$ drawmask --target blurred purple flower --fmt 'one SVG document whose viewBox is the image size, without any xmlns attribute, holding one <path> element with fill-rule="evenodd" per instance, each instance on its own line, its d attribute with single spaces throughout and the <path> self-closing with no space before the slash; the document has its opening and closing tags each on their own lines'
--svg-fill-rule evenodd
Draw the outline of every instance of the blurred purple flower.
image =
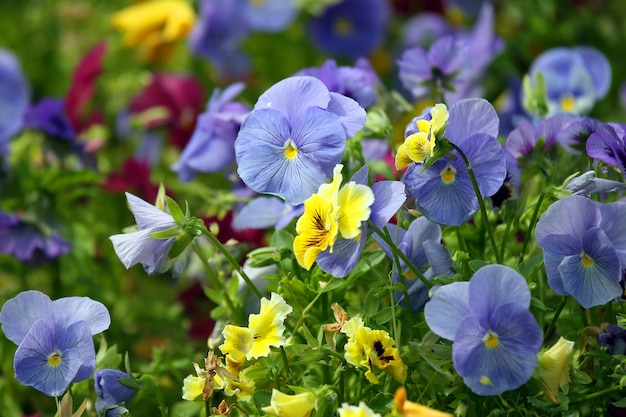
<svg viewBox="0 0 626 417">
<path fill-rule="evenodd" d="M 282 30 L 289 26 L 297 16 L 297 12 L 293 0 L 264 0 L 260 1 L 240 0 L 241 14 L 253 31 L 277 32 Z"/>
<path fill-rule="evenodd" d="M 608 92 L 611 81 L 611 67 L 605 56 L 598 50 L 592 47 L 585 47 L 581 46 L 572 48 L 555 48 L 547 50 L 538 56 L 531 66 L 529 73 L 532 80 L 536 80 L 537 74 L 541 73 L 545 81 L 548 110 L 548 116 L 561 113 L 571 113 L 579 115 L 587 114 L 592 108 L 595 102 L 603 98 Z"/>
<path fill-rule="evenodd" d="M 597 337 L 598 343 L 606 347 L 608 351 L 611 355 L 626 355 L 626 330 L 614 324 L 611 323 L 607 325 L 606 332 L 599 333 Z"/>
<path fill-rule="evenodd" d="M 484 99 L 464 99 L 450 106 L 448 123 L 443 136 L 461 149 L 468 159 L 473 169 L 482 198 L 490 197 L 500 189 L 506 177 L 506 165 L 504 153 L 501 145 L 497 140 L 499 121 L 493 106 Z M 479 208 L 478 199 L 475 193 L 466 167 L 458 152 L 454 151 L 451 158 L 443 157 L 424 169 L 422 163 L 412 163 L 407 169 L 402 179 L 421 213 L 433 222 L 446 225 L 459 225 L 469 220 Z"/>
<path fill-rule="evenodd" d="M 430 221 L 424 217 L 419 217 L 412 222 L 407 231 L 391 223 L 385 226 L 397 247 L 424 275 L 429 280 L 437 276 L 448 276 L 452 274 L 452 260 L 448 251 L 440 244 L 441 238 L 441 229 L 439 225 Z M 406 279 L 407 291 L 412 311 L 423 311 L 424 306 L 428 299 L 428 289 L 421 280 L 414 276 L 404 261 L 400 260 L 400 267 Z M 393 260 L 395 255 L 380 236 L 374 234 L 374 238 L 388 257 Z M 395 291 L 394 296 L 397 302 L 402 306 L 406 306 L 404 291 Z M 397 270 L 395 270 L 394 282 L 400 282 L 400 277 Z"/>
<path fill-rule="evenodd" d="M 0 252 L 14 257 L 22 262 L 31 265 L 37 265 L 51 261 L 64 254 L 69 252 L 71 248 L 70 244 L 55 231 L 48 228 L 46 233 L 36 225 L 26 221 L 17 216 L 5 213 L 0 211 L 0 243 Z"/>
<path fill-rule="evenodd" d="M 362 107 L 366 108 L 374 104 L 377 98 L 376 87 L 380 82 L 375 72 L 366 58 L 359 58 L 355 63 L 354 67 L 342 66 L 338 66 L 334 60 L 329 59 L 320 67 L 307 68 L 299 71 L 295 76 L 312 76 L 321 80 L 331 92 L 335 92 L 353 99 L 359 103 Z"/>
<path fill-rule="evenodd" d="M 539 151 L 544 152 L 551 148 L 557 141 L 558 135 L 568 123 L 564 117 L 560 116 L 554 116 L 543 120 L 535 127 L 530 121 L 523 119 L 518 122 L 517 128 L 512 131 L 508 136 L 506 140 L 506 150 L 512 154 L 516 159 L 531 154 L 539 142 L 542 141 L 544 147 Z"/>
<path fill-rule="evenodd" d="M 623 126 L 607 124 L 601 124 L 588 138 L 586 144 L 586 150 L 589 157 L 594 158 L 607 164 L 619 168 L 624 176 L 626 176 L 626 144 Z"/>
<path fill-rule="evenodd" d="M 446 285 L 436 290 L 432 298 L 425 306 L 425 316 L 427 324 L 434 333 L 453 342 L 452 348 L 454 367 L 469 388 L 478 395 L 495 395 L 518 388 L 530 379 L 537 364 L 537 354 L 541 348 L 543 338 L 541 330 L 529 309 L 531 297 L 530 291 L 524 277 L 511 268 L 501 265 L 488 265 L 478 269 L 469 282 L 459 282 Z"/>
<path fill-rule="evenodd" d="M 549 284 L 556 293 L 562 295 L 571 295 L 584 308 L 602 305 L 623 294 L 623 290 L 619 283 L 622 278 L 622 271 L 626 266 L 626 224 L 623 220 L 626 216 L 626 203 L 617 202 L 601 205 L 585 197 L 573 195 L 553 203 L 541 217 L 536 225 L 535 236 L 538 245 L 543 251 L 544 261 Z"/>
<path fill-rule="evenodd" d="M 200 11 L 197 21 L 188 38 L 191 50 L 195 54 L 209 59 L 217 68 L 222 75 L 229 75 L 239 78 L 248 70 L 248 59 L 241 51 L 241 42 L 252 32 L 250 27 L 240 10 L 241 0 L 202 0 L 200 4 Z"/>
<path fill-rule="evenodd" d="M 278 196 L 290 204 L 299 204 L 314 193 L 332 175 L 335 165 L 341 161 L 347 140 L 359 131 L 365 122 L 365 111 L 354 100 L 331 91 L 319 80 L 313 77 L 302 76 L 288 78 L 277 83 L 260 96 L 253 110 L 245 120 L 239 132 L 235 145 L 239 176 L 254 191 Z"/>
<path fill-rule="evenodd" d="M 94 373 L 94 385 L 97 397 L 95 408 L 99 415 L 104 414 L 105 417 L 115 416 L 117 412 L 122 412 L 120 405 L 124 404 L 131 400 L 137 391 L 137 389 L 128 386 L 121 382 L 122 379 L 134 380 L 132 376 L 121 371 L 113 369 L 100 369 Z"/>
<path fill-rule="evenodd" d="M 416 47 L 427 49 L 438 39 L 454 33 L 453 29 L 441 14 L 429 12 L 423 12 L 409 19 L 404 26 L 403 33 L 403 45 L 405 49 Z"/>
<path fill-rule="evenodd" d="M 12 136 L 18 133 L 22 126 L 22 118 L 29 105 L 29 88 L 16 57 L 10 51 L 0 48 L 0 158 L 5 158 L 8 151 L 8 143 Z"/>
<path fill-rule="evenodd" d="M 295 206 L 273 197 L 257 197 L 248 203 L 235 213 L 233 219 L 233 227 L 235 230 L 254 229 L 264 229 L 273 228 L 280 230 L 286 227 L 293 219 L 302 215 L 304 208 L 302 204 L 296 205 Z"/>
<path fill-rule="evenodd" d="M 177 172 L 181 181 L 186 182 L 191 181 L 197 173 L 217 172 L 225 169 L 235 164 L 235 156 L 234 145 L 241 123 L 249 113 L 248 107 L 240 103 L 231 101 L 244 89 L 244 83 L 237 83 L 226 88 L 223 92 L 219 89 L 215 89 L 204 113 L 199 116 L 192 138 L 183 151 L 178 161 L 172 165 L 172 169 Z"/>
<path fill-rule="evenodd" d="M 313 42 L 321 49 L 329 54 L 354 59 L 371 54 L 376 47 L 381 43 L 385 36 L 390 16 L 389 6 L 385 0 L 345 0 L 337 4 L 328 7 L 321 16 L 312 19 L 309 24 L 309 34 Z"/>
<path fill-rule="evenodd" d="M 18 345 L 14 360 L 15 377 L 22 385 L 31 386 L 49 396 L 60 396 L 67 388 L 71 382 L 77 382 L 87 379 L 95 371 L 96 357 L 92 336 L 106 330 L 110 324 L 109 312 L 103 304 L 85 297 L 67 297 L 53 301 L 46 295 L 38 291 L 23 291 L 14 298 L 6 302 L 0 312 L 0 322 L 7 338 Z"/>
</svg>

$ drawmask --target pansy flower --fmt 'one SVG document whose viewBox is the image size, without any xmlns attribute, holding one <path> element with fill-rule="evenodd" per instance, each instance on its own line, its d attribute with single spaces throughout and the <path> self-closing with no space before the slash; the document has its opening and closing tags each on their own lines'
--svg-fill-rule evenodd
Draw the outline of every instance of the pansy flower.
<svg viewBox="0 0 626 417">
<path fill-rule="evenodd" d="M 292 313 L 292 308 L 277 293 L 272 293 L 270 300 L 262 297 L 259 314 L 250 314 L 248 327 L 241 327 L 228 325 L 223 329 L 224 343 L 218 347 L 224 354 L 229 355 L 235 362 L 241 362 L 245 359 L 252 359 L 267 356 L 270 352 L 272 347 L 279 347 L 284 345 L 286 340 L 283 334 L 285 329 L 284 322 L 288 314 Z"/>
<path fill-rule="evenodd" d="M 349 405 L 348 403 L 342 403 L 341 407 L 337 408 L 338 417 L 381 417 L 381 415 L 375 412 L 371 409 L 363 402 L 361 401 L 358 406 Z"/>
<path fill-rule="evenodd" d="M 356 317 L 347 321 L 342 327 L 341 332 L 347 335 L 348 340 L 345 346 L 345 357 L 347 362 L 354 366 L 366 368 L 365 377 L 373 384 L 378 384 L 379 380 L 372 368 L 374 367 L 381 370 L 390 375 L 398 382 L 404 383 L 407 375 L 407 368 L 400 357 L 394 341 L 385 330 L 373 330 L 365 325 L 360 317 Z"/>
<path fill-rule="evenodd" d="M 626 150 L 625 129 L 619 125 L 609 124 L 601 124 L 596 131 L 589 136 L 586 143 L 586 151 L 589 157 L 593 158 L 620 169 L 622 175 L 626 176 Z"/>
<path fill-rule="evenodd" d="M 109 312 L 103 304 L 85 297 L 67 297 L 52 301 L 48 296 L 38 291 L 23 291 L 5 303 L 0 311 L 0 321 L 4 335 L 18 346 L 14 359 L 15 379 L 24 385 L 33 387 L 49 396 L 59 397 L 67 388 L 71 382 L 78 382 L 89 378 L 95 370 L 96 356 L 92 336 L 106 330 L 110 324 Z"/>
<path fill-rule="evenodd" d="M 620 327 L 615 324 L 609 323 L 606 328 L 606 331 L 602 332 L 598 334 L 597 339 L 599 344 L 606 347 L 608 352 L 612 355 L 626 355 L 626 330 Z"/>
<path fill-rule="evenodd" d="M 416 162 L 409 165 L 402 179 L 421 213 L 433 222 L 446 225 L 459 225 L 469 220 L 479 208 L 478 199 L 472 185 L 466 165 L 457 151 L 452 151 L 449 156 L 442 157 L 425 169 L 422 163 Z M 476 178 L 479 190 L 482 198 L 490 197 L 500 189 L 506 177 L 506 163 L 501 144 L 497 140 L 499 121 L 493 106 L 484 99 L 466 99 L 458 102 L 451 106 L 447 123 L 441 135 L 460 148 L 467 158 Z M 426 130 L 423 120 L 418 120 L 419 133 Z M 426 143 L 426 138 L 431 141 L 432 133 L 423 136 L 418 143 Z M 428 154 L 421 147 L 417 147 L 419 156 Z"/>
<path fill-rule="evenodd" d="M 97 396 L 95 407 L 98 414 L 108 417 L 117 413 L 129 412 L 122 405 L 130 401 L 137 391 L 137 389 L 127 384 L 134 381 L 132 376 L 124 372 L 114 369 L 99 369 L 94 375 L 94 386 Z"/>
<path fill-rule="evenodd" d="M 515 158 L 520 158 L 531 154 L 539 142 L 544 145 L 540 151 L 545 152 L 558 142 L 559 133 L 568 125 L 568 120 L 562 116 L 553 116 L 548 118 L 544 119 L 535 126 L 529 121 L 524 119 L 520 120 L 517 126 L 506 138 L 506 150 L 512 154 Z"/>
<path fill-rule="evenodd" d="M 240 12 L 243 17 L 251 29 L 256 31 L 273 32 L 277 32 L 283 30 L 293 22 L 297 15 L 297 10 L 293 0 L 240 0 Z"/>
<path fill-rule="evenodd" d="M 548 108 L 548 115 L 563 113 L 571 113 L 579 115 L 583 115 L 589 112 L 597 101 L 605 96 L 609 90 L 611 79 L 611 68 L 605 56 L 598 50 L 592 47 L 581 46 L 572 48 L 555 48 L 547 50 L 538 56 L 532 64 L 529 72 L 532 79 L 536 80 L 537 74 L 541 72 L 546 88 L 546 96 Z"/>
<path fill-rule="evenodd" d="M 180 180 L 184 182 L 191 181 L 197 173 L 207 173 L 220 171 L 227 168 L 235 163 L 234 143 L 242 122 L 249 113 L 249 109 L 243 104 L 231 101 L 245 88 L 243 82 L 227 87 L 223 92 L 218 89 L 214 90 L 213 94 L 207 106 L 206 111 L 199 116 L 193 135 L 181 154 L 179 159 L 171 168 L 178 173 Z"/>
<path fill-rule="evenodd" d="M 365 123 L 365 111 L 353 100 L 337 93 L 332 92 L 318 79 L 306 76 L 288 78 L 277 83 L 260 96 L 253 110 L 242 125 L 235 143 L 235 149 L 238 166 L 238 174 L 247 185 L 256 192 L 277 195 L 292 204 L 299 204 L 309 197 L 331 176 L 335 165 L 341 161 L 346 145 L 346 140 L 356 134 Z"/>
<path fill-rule="evenodd" d="M 383 0 L 344 0 L 337 4 L 329 7 L 319 16 L 311 20 L 308 27 L 311 40 L 321 49 L 330 54 L 355 59 L 362 56 L 369 56 L 383 39 L 386 33 L 390 12 L 387 2 Z"/>
<path fill-rule="evenodd" d="M 562 295 L 571 295 L 584 308 L 602 305 L 624 294 L 620 284 L 623 269 L 626 265 L 626 225 L 623 221 L 626 216 L 626 203 L 618 202 L 603 205 L 581 196 L 574 195 L 553 203 L 541 217 L 536 225 L 535 236 L 538 245 L 543 251 L 544 261 L 549 284 L 556 293 Z"/>
<path fill-rule="evenodd" d="M 273 388 L 270 401 L 270 405 L 262 408 L 265 413 L 273 415 L 277 417 L 308 417 L 315 407 L 315 395 L 311 392 L 303 392 L 291 395 L 285 394 Z"/>
<path fill-rule="evenodd" d="M 18 61 L 14 55 L 6 49 L 0 48 L 0 158 L 4 158 L 8 151 L 8 141 L 22 128 L 22 118 L 25 111 L 27 110 L 29 102 L 29 88 L 21 69 Z"/>
<path fill-rule="evenodd" d="M 436 290 L 432 298 L 425 306 L 425 316 L 427 324 L 434 333 L 453 342 L 452 351 L 455 370 L 462 376 L 465 383 L 474 393 L 481 395 L 495 395 L 518 388 L 530 379 L 537 364 L 537 354 L 541 347 L 543 338 L 541 330 L 529 310 L 531 295 L 524 277 L 511 268 L 500 265 L 490 265 L 479 268 L 469 282 L 459 282 L 446 285 Z"/>
<path fill-rule="evenodd" d="M 405 387 L 399 387 L 394 394 L 394 415 L 398 415 L 404 417 L 452 417 L 452 414 L 447 413 L 407 400 L 407 395 Z"/>
<path fill-rule="evenodd" d="M 559 388 L 564 387 L 566 392 L 569 381 L 569 371 L 574 342 L 560 337 L 556 344 L 541 354 L 538 361 L 538 380 L 543 392 L 550 401 L 557 403 L 559 402 Z"/>
</svg>

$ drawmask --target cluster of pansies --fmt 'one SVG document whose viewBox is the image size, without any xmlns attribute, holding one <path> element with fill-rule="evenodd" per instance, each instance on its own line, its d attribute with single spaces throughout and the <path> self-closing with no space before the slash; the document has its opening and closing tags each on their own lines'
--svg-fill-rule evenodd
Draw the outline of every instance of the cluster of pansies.
<svg viewBox="0 0 626 417">
<path fill-rule="evenodd" d="M 512 5 L 445 1 L 447 14 L 401 15 L 411 4 L 382 0 L 146 0 L 113 12 L 107 24 L 117 43 L 96 42 L 76 64 L 65 95 L 43 96 L 13 52 L 0 48 L 0 268 L 7 264 L 7 285 L 0 281 L 0 321 L 12 363 L 0 362 L 0 388 L 16 382 L 54 398 L 58 417 L 148 415 L 313 417 L 557 415 L 619 415 L 626 407 L 626 311 L 626 124 L 593 110 L 610 96 L 614 68 L 601 50 L 589 45 L 536 50 L 518 79 L 503 81 L 496 92 L 490 69 L 510 46 L 496 31 L 498 15 Z M 205 326 L 201 335 L 178 341 L 174 335 L 202 327 L 189 322 L 200 316 Z M 121 56 L 132 72 L 117 74 L 109 63 Z M 23 400 L 21 414 L 40 409 L 35 401 Z M 183 309 L 166 296 L 182 288 Z M 472 24 L 452 23 L 461 9 Z M 142 332 L 159 331 L 173 335 L 149 338 Z M 72 399 L 84 401 L 74 413 Z"/>
</svg>

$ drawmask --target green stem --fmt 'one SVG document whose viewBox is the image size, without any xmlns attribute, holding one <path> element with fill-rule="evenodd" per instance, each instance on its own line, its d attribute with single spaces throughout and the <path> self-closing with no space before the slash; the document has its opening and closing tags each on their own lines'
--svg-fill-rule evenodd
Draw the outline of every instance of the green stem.
<svg viewBox="0 0 626 417">
<path fill-rule="evenodd" d="M 320 297 L 324 294 L 325 290 L 330 284 L 333 280 L 335 278 L 331 276 L 331 277 L 327 283 L 327 284 L 306 307 L 302 311 L 300 316 L 294 327 L 293 333 L 295 334 L 299 328 L 302 324 L 306 316 L 310 310 Z"/>
<path fill-rule="evenodd" d="M 392 272 L 389 276 L 390 280 L 389 284 L 389 288 L 392 317 L 393 329 L 393 337 L 396 342 L 396 346 L 398 350 L 400 349 L 397 324 L 396 317 L 395 306 L 396 306 L 393 288 L 393 269 Z M 384 280 L 384 279 L 380 274 L 373 266 L 370 261 L 365 258 L 366 262 L 372 271 L 377 275 Z M 407 305 L 411 305 L 408 302 L 408 291 L 405 297 L 405 301 Z"/>
<path fill-rule="evenodd" d="M 617 384 L 613 386 L 587 395 L 575 401 L 571 402 L 570 401 L 570 405 L 573 405 L 586 402 L 590 400 L 604 396 L 605 394 L 609 394 L 613 392 L 620 390 L 624 388 L 619 384 Z"/>
<path fill-rule="evenodd" d="M 202 233 L 212 242 L 244 280 L 248 286 L 256 296 L 260 299 L 262 298 L 262 294 L 256 287 L 252 281 L 248 276 L 243 270 L 239 264 L 232 256 L 229 251 L 225 248 L 215 235 L 205 228 L 203 228 Z"/>
<path fill-rule="evenodd" d="M 479 205 L 485 228 L 491 244 L 497 264 L 502 264 L 502 259 L 496 243 L 486 210 L 485 204 L 474 173 L 470 163 L 466 156 L 460 148 L 453 143 L 448 141 L 451 147 L 457 151 L 463 160 L 465 164 L 472 183 L 473 188 L 478 200 Z"/>
<path fill-rule="evenodd" d="M 287 379 L 290 380 L 291 376 L 291 371 L 288 359 L 286 353 L 286 352 L 283 346 L 280 346 L 281 355 L 282 359 L 287 375 Z"/>
<path fill-rule="evenodd" d="M 511 228 L 512 222 L 507 222 L 503 237 L 502 238 L 502 242 L 500 254 L 500 258 L 504 260 L 504 256 L 507 240 L 508 242 L 508 237 Z"/>
<path fill-rule="evenodd" d="M 390 250 L 402 260 L 409 268 L 422 282 L 427 288 L 431 288 L 433 284 L 427 280 L 427 279 L 422 273 L 408 258 L 395 244 L 387 235 L 383 232 L 370 220 L 368 220 L 368 224 L 376 234 L 378 234 L 385 242 L 389 246 Z"/>
<path fill-rule="evenodd" d="M 546 339 L 550 334 L 555 326 L 556 322 L 558 319 L 567 301 L 567 297 L 563 297 L 563 298 L 556 311 L 549 325 L 544 334 L 544 343 Z"/>
<path fill-rule="evenodd" d="M 393 262 L 394 260 L 392 271 L 393 275 L 396 269 L 401 283 L 402 283 L 403 287 L 403 293 L 406 305 L 409 311 L 413 312 L 412 306 L 409 302 L 409 297 L 408 288 L 405 275 L 397 255 L 396 253 L 393 253 Z M 382 229 L 389 239 L 391 239 L 391 236 L 388 230 L 386 229 Z M 390 284 L 393 285 L 393 280 Z M 372 268 L 373 272 L 376 270 Z M 397 229 L 395 233 L 397 234 Z M 397 235 L 396 239 L 397 242 Z"/>
<path fill-rule="evenodd" d="M 538 215 L 542 202 L 545 196 L 545 192 L 542 192 L 539 197 L 534 210 L 529 227 L 526 232 L 524 240 L 523 245 L 518 262 L 518 266 L 523 262 L 525 255 L 531 236 L 532 231 L 534 228 Z"/>
</svg>

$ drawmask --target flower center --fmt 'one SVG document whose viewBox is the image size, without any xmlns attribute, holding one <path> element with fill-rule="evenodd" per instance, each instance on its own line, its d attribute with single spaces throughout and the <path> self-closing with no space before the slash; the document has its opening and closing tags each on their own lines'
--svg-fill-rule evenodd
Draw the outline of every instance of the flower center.
<svg viewBox="0 0 626 417">
<path fill-rule="evenodd" d="M 561 108 L 564 112 L 570 113 L 574 111 L 575 103 L 575 98 L 569 93 L 565 93 L 561 98 L 560 104 Z"/>
<path fill-rule="evenodd" d="M 296 145 L 292 140 L 293 139 L 288 139 L 284 146 L 285 151 L 285 157 L 290 160 L 296 157 L 298 153 L 298 149 Z"/>
<path fill-rule="evenodd" d="M 480 378 L 480 380 L 481 384 L 489 386 L 490 385 L 492 385 L 492 381 L 491 380 L 488 376 L 484 375 L 483 374 Z"/>
<path fill-rule="evenodd" d="M 56 351 L 49 355 L 47 359 L 50 366 L 51 365 L 52 367 L 56 367 L 61 363 L 62 359 L 61 354 L 57 351 Z"/>
<path fill-rule="evenodd" d="M 440 174 L 442 180 L 445 184 L 449 184 L 452 183 L 455 179 L 456 173 L 456 169 L 449 164 L 447 164 L 445 168 Z"/>
<path fill-rule="evenodd" d="M 352 24 L 348 19 L 344 18 L 339 18 L 334 21 L 334 23 L 333 28 L 335 33 L 338 35 L 343 37 L 348 35 L 352 33 L 353 29 Z"/>
<path fill-rule="evenodd" d="M 499 340 L 498 335 L 490 331 L 489 330 L 485 336 L 484 335 L 483 341 L 485 345 L 487 348 L 492 349 L 498 346 L 499 342 Z"/>
<path fill-rule="evenodd" d="M 586 267 L 590 267 L 594 264 L 594 260 L 590 257 L 584 252 L 583 253 L 581 259 L 581 263 Z"/>
</svg>

